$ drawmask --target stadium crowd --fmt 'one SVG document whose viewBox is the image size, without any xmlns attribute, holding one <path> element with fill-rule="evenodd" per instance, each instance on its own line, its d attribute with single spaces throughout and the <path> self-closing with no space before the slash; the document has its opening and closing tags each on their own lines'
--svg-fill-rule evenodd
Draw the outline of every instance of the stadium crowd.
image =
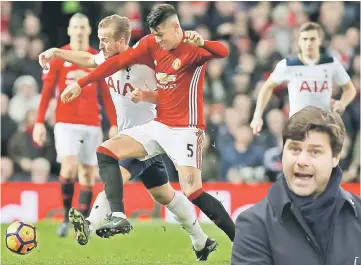
<svg viewBox="0 0 361 265">
<path fill-rule="evenodd" d="M 281 58 L 298 55 L 297 32 L 299 25 L 307 21 L 314 21 L 320 23 L 324 30 L 323 53 L 337 57 L 350 75 L 358 93 L 356 98 L 342 116 L 347 130 L 347 135 L 341 155 L 341 167 L 344 172 L 344 182 L 359 181 L 360 169 L 360 2 L 209 2 L 173 2 L 178 11 L 182 27 L 186 30 L 195 30 L 202 34 L 205 39 L 220 39 L 226 43 L 231 52 L 229 58 L 208 62 L 204 92 L 207 129 L 202 172 L 204 181 L 224 181 L 238 183 L 255 183 L 275 180 L 281 171 L 282 130 L 288 115 L 288 92 L 285 86 L 278 87 L 273 96 L 264 117 L 265 128 L 259 137 L 253 136 L 249 123 L 252 117 L 259 89 Z M 39 183 L 55 180 L 59 172 L 52 133 L 55 117 L 56 99 L 52 101 L 47 113 L 48 140 L 46 145 L 40 148 L 32 140 L 32 130 L 36 120 L 36 111 L 39 101 L 42 84 L 41 76 L 42 70 L 38 63 L 38 55 L 47 48 L 64 46 L 68 40 L 66 30 L 70 16 L 78 11 L 88 15 L 93 30 L 90 43 L 96 49 L 98 41 L 96 35 L 97 24 L 102 17 L 115 13 L 129 17 L 132 23 L 132 44 L 149 32 L 144 26 L 144 17 L 156 2 L 71 2 L 1 2 L 1 181 L 33 181 Z M 109 124 L 103 111 L 103 128 L 106 135 Z M 340 96 L 340 88 L 334 85 L 333 96 L 337 100 Z M 175 170 L 170 177 L 176 180 Z"/>
</svg>

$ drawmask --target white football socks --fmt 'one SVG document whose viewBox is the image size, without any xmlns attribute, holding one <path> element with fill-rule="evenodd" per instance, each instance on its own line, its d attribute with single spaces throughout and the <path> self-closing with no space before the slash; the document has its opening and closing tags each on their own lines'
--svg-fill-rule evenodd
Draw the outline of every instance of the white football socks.
<svg viewBox="0 0 361 265">
<path fill-rule="evenodd" d="M 187 198 L 183 193 L 176 191 L 173 200 L 167 205 L 165 205 L 174 215 L 175 220 L 180 223 L 183 228 L 187 231 L 190 237 L 195 250 L 199 251 L 205 247 L 205 244 L 208 237 L 203 231 L 199 224 L 195 213 L 193 210 L 193 205 Z"/>
<path fill-rule="evenodd" d="M 204 248 L 208 236 L 205 234 L 200 226 L 195 213 L 193 210 L 193 205 L 182 192 L 176 191 L 174 197 L 171 202 L 167 205 L 165 205 L 174 215 L 175 220 L 180 223 L 180 224 L 188 233 L 195 249 L 198 251 Z M 91 210 L 90 214 L 88 218 L 86 218 L 90 223 L 90 231 L 93 232 L 101 226 L 107 216 L 111 214 L 115 216 L 126 218 L 124 213 L 112 213 L 107 199 L 104 190 L 98 194 Z"/>
<path fill-rule="evenodd" d="M 103 191 L 98 194 L 91 210 L 90 214 L 88 218 L 86 218 L 90 223 L 90 231 L 93 232 L 101 226 L 107 216 L 108 215 L 112 214 L 105 192 L 106 191 Z"/>
</svg>

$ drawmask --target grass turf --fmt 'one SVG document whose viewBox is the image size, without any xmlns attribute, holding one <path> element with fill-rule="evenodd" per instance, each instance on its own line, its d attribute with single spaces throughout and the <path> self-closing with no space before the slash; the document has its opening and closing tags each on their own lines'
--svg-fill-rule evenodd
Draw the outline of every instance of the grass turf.
<svg viewBox="0 0 361 265">
<path fill-rule="evenodd" d="M 44 221 L 36 224 L 39 234 L 39 246 L 31 253 L 24 256 L 15 254 L 7 250 L 3 236 L 1 247 L 1 264 L 12 265 L 76 265 L 80 264 L 93 265 L 111 265 L 160 264 L 165 265 L 182 264 L 191 265 L 200 263 L 196 261 L 195 255 L 191 249 L 192 245 L 186 232 L 178 224 L 168 224 L 161 221 L 139 222 L 133 221 L 132 224 L 134 228 L 129 235 L 118 235 L 110 239 L 102 239 L 94 235 L 86 246 L 82 246 L 78 245 L 73 236 L 73 230 L 67 238 L 57 238 L 56 233 L 58 223 L 51 221 Z M 217 240 L 219 244 L 218 250 L 210 255 L 206 264 L 230 264 L 231 248 L 231 243 L 226 235 L 213 224 L 203 224 L 202 227 L 209 236 Z M 2 235 L 4 235 L 6 230 L 7 225 L 1 225 Z"/>
</svg>

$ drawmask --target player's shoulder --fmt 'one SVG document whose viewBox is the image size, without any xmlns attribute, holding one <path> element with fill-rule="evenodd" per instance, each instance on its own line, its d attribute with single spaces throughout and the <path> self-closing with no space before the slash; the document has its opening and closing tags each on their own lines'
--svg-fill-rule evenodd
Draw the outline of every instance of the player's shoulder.
<svg viewBox="0 0 361 265">
<path fill-rule="evenodd" d="M 132 46 L 132 48 L 136 48 L 140 45 L 143 45 L 141 46 L 149 48 L 151 47 L 155 47 L 157 44 L 155 38 L 152 34 L 149 34 L 143 37 L 136 43 Z"/>
<path fill-rule="evenodd" d="M 337 61 L 335 58 L 336 57 L 325 55 L 327 54 L 322 54 L 321 56 L 320 54 L 320 59 L 318 64 L 326 64 L 333 63 Z"/>
<path fill-rule="evenodd" d="M 155 38 L 153 34 L 148 34 L 141 39 L 143 39 L 148 42 L 151 43 L 156 43 L 156 42 Z"/>
<path fill-rule="evenodd" d="M 286 68 L 287 68 L 287 58 L 285 58 L 281 60 L 277 63 L 276 67 L 279 68 L 283 68 L 281 69 Z"/>
<path fill-rule="evenodd" d="M 293 57 L 291 57 L 285 58 L 286 67 L 287 66 L 305 66 L 301 59 L 297 56 Z M 335 62 L 336 61 L 334 57 L 326 55 L 327 54 L 321 54 L 320 57 L 320 61 L 319 59 L 318 65 L 327 64 L 331 64 Z"/>
<path fill-rule="evenodd" d="M 286 66 L 301 66 L 305 65 L 303 63 L 298 56 L 293 56 L 295 57 L 288 57 L 284 59 L 284 62 Z"/>
</svg>

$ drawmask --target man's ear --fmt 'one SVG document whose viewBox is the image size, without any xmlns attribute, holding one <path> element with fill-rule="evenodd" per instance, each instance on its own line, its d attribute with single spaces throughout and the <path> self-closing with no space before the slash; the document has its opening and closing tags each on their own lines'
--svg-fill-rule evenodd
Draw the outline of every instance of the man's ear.
<svg viewBox="0 0 361 265">
<path fill-rule="evenodd" d="M 333 169 L 334 168 L 337 166 L 338 166 L 340 159 L 340 154 L 338 154 L 332 158 Z"/>
</svg>

